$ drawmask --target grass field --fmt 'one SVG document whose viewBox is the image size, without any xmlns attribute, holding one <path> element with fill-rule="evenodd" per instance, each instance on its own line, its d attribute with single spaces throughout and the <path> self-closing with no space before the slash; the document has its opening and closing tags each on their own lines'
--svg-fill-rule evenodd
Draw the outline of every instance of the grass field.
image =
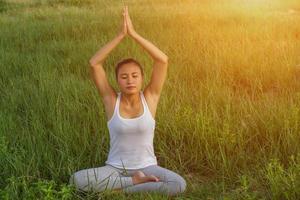
<svg viewBox="0 0 300 200">
<path fill-rule="evenodd" d="M 248 199 L 297 200 L 300 196 L 300 12 L 300 4 L 297 0 L 133 0 L 127 2 L 134 27 L 138 33 L 159 47 L 169 58 L 168 74 L 157 110 L 154 149 L 160 165 L 175 171 L 184 177 L 188 184 L 186 192 L 173 199 L 204 199 L 208 200 L 225 199 Z M 115 37 L 120 30 L 122 1 L 90 0 L 0 0 L 0 199 L 169 199 L 165 196 L 152 194 L 126 194 L 107 191 L 99 194 L 94 193 L 82 194 L 67 185 L 70 175 L 79 169 L 103 166 L 109 150 L 109 136 L 102 101 L 91 79 L 88 61 L 100 47 Z M 146 76 L 145 85 L 149 81 L 152 65 L 151 57 L 133 40 L 128 37 L 109 55 L 104 66 L 111 85 L 118 90 L 114 74 L 114 65 L 123 58 L 134 57 L 143 64 Z"/>
</svg>

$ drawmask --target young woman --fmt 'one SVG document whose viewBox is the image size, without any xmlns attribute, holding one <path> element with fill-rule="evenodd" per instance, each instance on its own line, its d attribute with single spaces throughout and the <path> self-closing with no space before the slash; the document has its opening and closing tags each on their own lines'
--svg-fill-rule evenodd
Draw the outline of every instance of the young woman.
<svg viewBox="0 0 300 200">
<path fill-rule="evenodd" d="M 186 185 L 185 179 L 176 173 L 158 165 L 156 157 L 154 154 L 153 143 L 155 124 L 155 114 L 158 103 L 167 72 L 168 57 L 150 42 L 139 35 L 134 29 L 128 13 L 128 7 L 125 6 L 123 12 L 123 19 L 121 31 L 114 39 L 98 51 L 90 60 L 93 79 L 98 90 L 103 100 L 105 109 L 110 136 L 110 149 L 109 154 L 104 166 L 96 168 L 79 170 L 70 177 L 70 183 L 74 184 L 78 188 L 85 191 L 91 190 L 96 191 L 102 191 L 106 189 L 121 190 L 128 193 L 139 192 L 154 192 L 163 193 L 169 195 L 175 195 L 185 191 Z M 150 54 L 154 61 L 152 76 L 150 82 L 144 90 L 141 90 L 144 79 L 143 69 L 137 61 L 131 58 L 123 60 L 117 64 L 115 72 L 118 84 L 121 91 L 117 92 L 112 88 L 108 82 L 103 66 L 104 60 L 107 56 L 127 34 L 138 42 Z"/>
</svg>

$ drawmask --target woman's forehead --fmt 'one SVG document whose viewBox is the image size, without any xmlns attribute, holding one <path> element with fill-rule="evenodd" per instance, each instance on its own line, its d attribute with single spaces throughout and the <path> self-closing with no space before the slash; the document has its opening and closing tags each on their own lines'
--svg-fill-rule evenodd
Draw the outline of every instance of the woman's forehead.
<svg viewBox="0 0 300 200">
<path fill-rule="evenodd" d="M 121 73 L 135 73 L 133 72 L 139 73 L 140 71 L 139 67 L 134 64 L 128 65 L 130 64 L 125 64 L 127 65 L 121 66 L 121 68 L 119 70 L 121 75 Z"/>
</svg>

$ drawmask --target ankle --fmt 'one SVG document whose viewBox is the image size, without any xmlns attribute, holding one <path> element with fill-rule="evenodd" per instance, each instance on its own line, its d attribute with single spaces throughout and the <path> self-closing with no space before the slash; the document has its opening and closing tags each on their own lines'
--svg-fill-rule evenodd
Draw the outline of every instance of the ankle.
<svg viewBox="0 0 300 200">
<path fill-rule="evenodd" d="M 139 184 L 138 183 L 138 181 L 135 176 L 132 176 L 132 181 L 133 185 Z"/>
</svg>

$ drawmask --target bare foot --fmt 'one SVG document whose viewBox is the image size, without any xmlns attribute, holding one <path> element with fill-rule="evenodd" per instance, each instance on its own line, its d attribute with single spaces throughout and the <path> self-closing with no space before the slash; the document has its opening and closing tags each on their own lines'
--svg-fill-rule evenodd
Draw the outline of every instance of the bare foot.
<svg viewBox="0 0 300 200">
<path fill-rule="evenodd" d="M 137 171 L 133 174 L 132 178 L 134 186 L 136 184 L 138 184 L 148 182 L 155 182 L 159 181 L 159 178 L 153 175 L 146 176 L 142 171 Z"/>
<path fill-rule="evenodd" d="M 153 175 L 146 176 L 142 171 L 137 171 L 133 174 L 132 178 L 134 186 L 136 184 L 138 184 L 146 182 L 155 182 L 159 181 L 159 178 Z M 119 192 L 123 189 L 121 188 L 115 188 L 117 189 L 113 189 L 113 191 Z"/>
</svg>

